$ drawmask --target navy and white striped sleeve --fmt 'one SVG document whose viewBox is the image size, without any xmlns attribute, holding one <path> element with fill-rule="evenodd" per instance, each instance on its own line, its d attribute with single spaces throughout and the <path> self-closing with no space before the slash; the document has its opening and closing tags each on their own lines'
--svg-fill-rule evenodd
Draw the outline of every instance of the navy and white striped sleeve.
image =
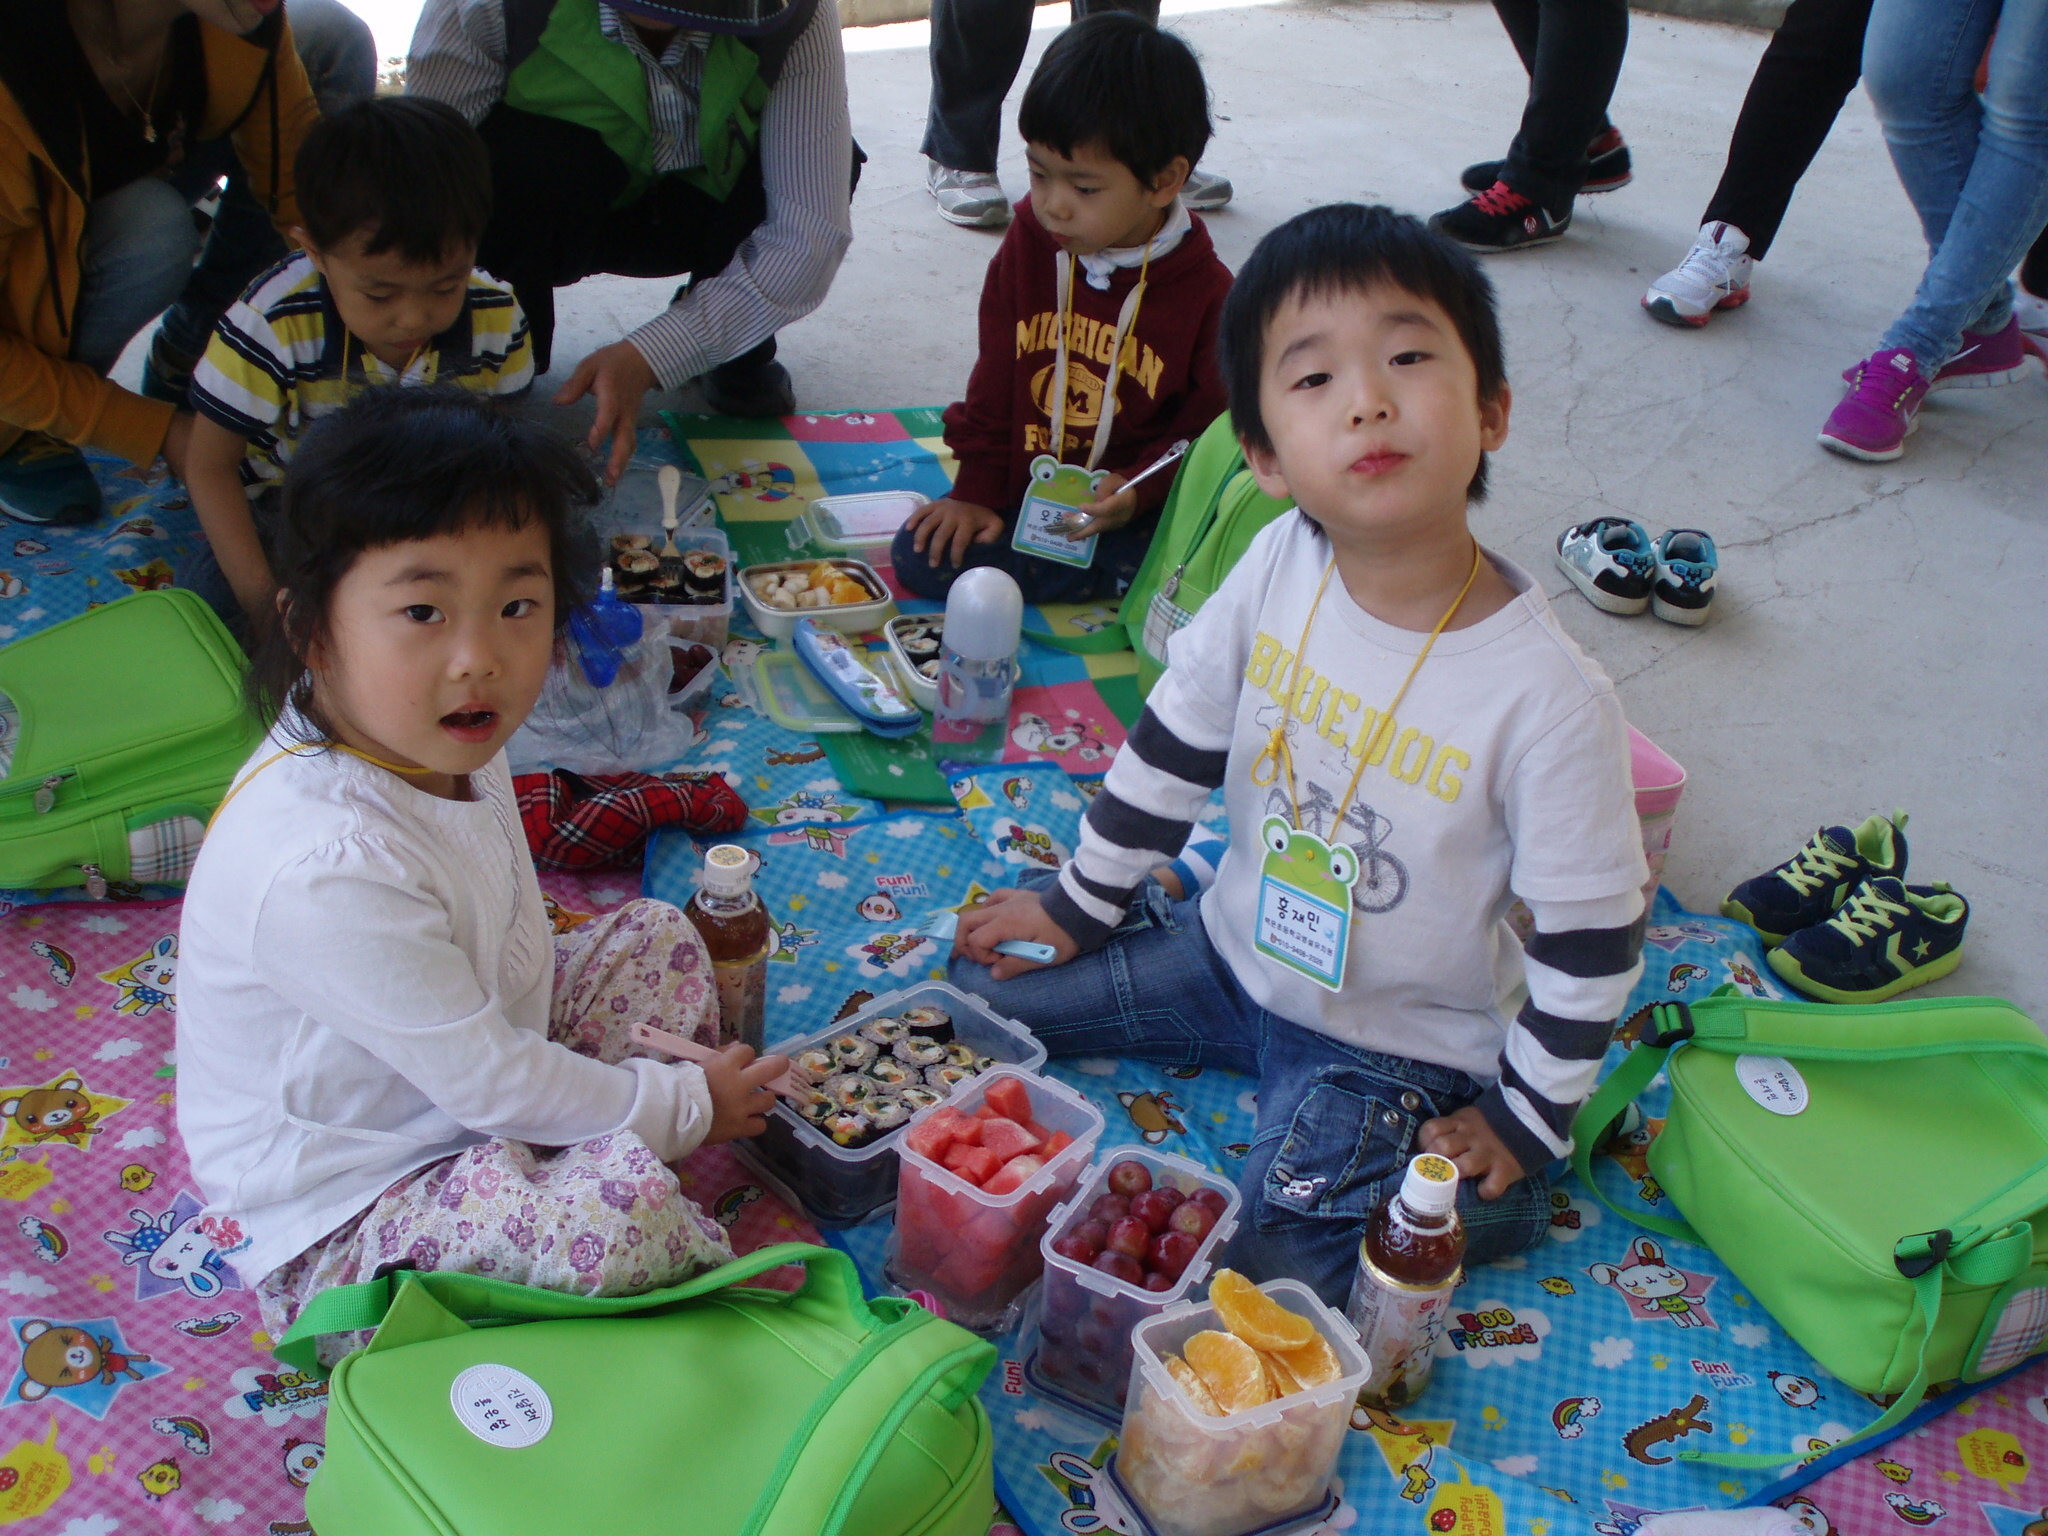
<svg viewBox="0 0 2048 1536">
<path fill-rule="evenodd" d="M 1570 1152 L 1572 1118 L 1593 1087 L 1616 1021 L 1640 976 L 1645 914 L 1640 891 L 1594 901 L 1531 903 L 1537 926 L 1525 944 L 1524 958 L 1528 997 L 1508 1029 L 1497 1083 L 1483 1094 L 1477 1105 L 1525 1171 L 1533 1171 Z"/>
</svg>

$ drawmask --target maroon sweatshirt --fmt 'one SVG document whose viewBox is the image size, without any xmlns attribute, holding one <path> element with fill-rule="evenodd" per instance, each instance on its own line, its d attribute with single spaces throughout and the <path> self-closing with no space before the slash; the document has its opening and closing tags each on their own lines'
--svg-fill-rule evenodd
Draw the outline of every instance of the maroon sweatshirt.
<svg viewBox="0 0 2048 1536">
<path fill-rule="evenodd" d="M 1138 268 L 1117 268 L 1107 292 L 1090 287 L 1077 260 L 1073 273 L 1074 335 L 1070 349 L 1065 444 L 1050 448 L 1050 409 L 1061 318 L 1057 304 L 1056 245 L 1036 219 L 1027 199 L 1017 203 L 1013 222 L 987 271 L 980 302 L 978 355 L 963 399 L 944 412 L 945 440 L 959 461 L 953 496 L 1012 516 L 1024 498 L 1032 458 L 1051 450 L 1065 463 L 1085 464 L 1093 444 L 1118 316 L 1138 277 Z M 1179 438 L 1195 439 L 1227 406 L 1217 358 L 1217 320 L 1232 279 L 1198 214 L 1178 246 L 1150 263 L 1145 296 L 1125 347 L 1114 421 L 1100 468 L 1130 476 Z M 1137 488 L 1142 513 L 1163 505 L 1173 477 L 1165 472 Z"/>
</svg>

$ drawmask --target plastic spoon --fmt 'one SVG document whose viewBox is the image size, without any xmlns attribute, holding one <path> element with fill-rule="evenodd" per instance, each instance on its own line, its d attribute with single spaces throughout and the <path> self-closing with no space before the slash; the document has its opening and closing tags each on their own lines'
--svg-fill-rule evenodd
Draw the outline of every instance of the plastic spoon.
<svg viewBox="0 0 2048 1536">
<path fill-rule="evenodd" d="M 677 502 L 682 478 L 680 469 L 673 465 L 662 465 L 657 477 L 664 506 L 663 517 L 664 543 L 659 553 L 662 559 L 679 559 L 681 553 L 673 538 L 678 524 Z"/>
</svg>

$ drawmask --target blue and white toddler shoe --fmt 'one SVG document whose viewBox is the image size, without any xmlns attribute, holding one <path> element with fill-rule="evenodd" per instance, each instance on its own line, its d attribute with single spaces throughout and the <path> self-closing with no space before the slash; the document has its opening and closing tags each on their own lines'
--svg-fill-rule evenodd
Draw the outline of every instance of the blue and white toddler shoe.
<svg viewBox="0 0 2048 1536">
<path fill-rule="evenodd" d="M 1588 600 L 1605 612 L 1635 616 L 1649 608 L 1656 558 L 1646 529 L 1631 520 L 1615 517 L 1602 517 L 1568 527 L 1558 538 L 1556 564 Z"/>
<path fill-rule="evenodd" d="M 1656 617 L 1679 625 L 1702 626 L 1709 618 L 1718 572 L 1718 553 L 1712 537 L 1699 530 L 1683 529 L 1665 531 L 1653 543 L 1655 570 L 1650 606 Z"/>
</svg>

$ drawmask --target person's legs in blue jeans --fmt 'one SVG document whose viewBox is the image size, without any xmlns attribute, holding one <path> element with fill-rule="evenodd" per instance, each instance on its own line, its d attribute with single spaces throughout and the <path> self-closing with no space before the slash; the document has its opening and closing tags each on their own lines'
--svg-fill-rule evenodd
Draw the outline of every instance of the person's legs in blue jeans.
<svg viewBox="0 0 2048 1536">
<path fill-rule="evenodd" d="M 1886 333 L 1883 346 L 1907 348 L 1930 379 L 1956 351 L 1963 332 L 1995 333 L 2011 318 L 2009 275 L 2048 219 L 2048 99 L 2040 85 L 2048 75 L 2048 0 L 1890 0 L 1876 0 L 1865 50 L 1865 75 L 1898 173 L 1920 217 L 1932 256 L 1911 305 Z M 1974 72 L 1995 24 L 1988 81 L 1981 103 L 1974 92 Z"/>
<path fill-rule="evenodd" d="M 225 175 L 228 179 L 202 253 L 153 340 L 143 379 L 143 394 L 183 405 L 191 376 L 219 318 L 256 276 L 287 253 L 287 247 L 274 228 L 267 203 L 268 189 L 253 188 L 228 139 L 200 143 L 171 179 L 195 204 Z M 376 45 L 369 26 L 338 0 L 291 0 L 288 15 L 296 49 L 323 114 L 373 93 L 377 77 Z"/>
<path fill-rule="evenodd" d="M 1091 565 L 1077 568 L 1024 553 L 1012 547 L 1007 532 L 993 542 L 969 545 L 962 566 L 936 563 L 915 549 L 913 532 L 907 527 L 899 529 L 891 547 L 891 564 L 898 581 L 915 596 L 943 600 L 962 571 L 990 565 L 1004 570 L 1016 579 L 1025 600 L 1030 603 L 1077 603 L 1120 596 L 1134 577 L 1157 525 L 1149 517 L 1142 526 L 1132 525 L 1100 536 Z"/>
</svg>

